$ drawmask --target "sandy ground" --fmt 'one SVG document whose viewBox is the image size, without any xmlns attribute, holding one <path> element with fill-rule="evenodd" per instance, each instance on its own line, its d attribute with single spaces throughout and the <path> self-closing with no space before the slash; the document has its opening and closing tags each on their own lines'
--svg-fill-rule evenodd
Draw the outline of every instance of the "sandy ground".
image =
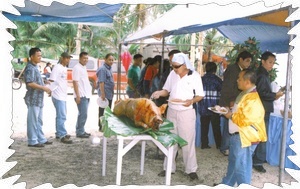
<svg viewBox="0 0 300 189">
<path fill-rule="evenodd" d="M 77 113 L 77 108 L 72 95 L 68 95 L 66 128 L 73 140 L 73 144 L 64 144 L 55 139 L 55 110 L 50 97 L 45 96 L 44 117 L 44 125 L 43 130 L 46 136 L 53 144 L 40 149 L 27 147 L 26 128 L 26 119 L 27 109 L 23 99 L 26 89 L 23 85 L 20 90 L 13 91 L 13 127 L 14 133 L 12 137 L 15 141 L 10 147 L 16 151 L 7 161 L 18 161 L 17 165 L 6 174 L 3 178 L 15 175 L 22 175 L 17 182 L 27 182 L 27 188 L 32 188 L 49 182 L 55 188 L 68 184 L 74 184 L 80 187 L 92 184 L 100 186 L 111 185 L 115 185 L 116 181 L 117 145 L 116 137 L 108 138 L 107 163 L 107 174 L 104 178 L 101 174 L 102 166 L 102 138 L 100 144 L 93 144 L 91 140 L 95 137 L 102 137 L 102 133 L 98 132 L 97 120 L 98 112 L 98 107 L 96 101 L 97 95 L 92 96 L 90 103 L 88 120 L 86 124 L 86 131 L 92 134 L 91 139 L 80 139 L 75 137 L 75 125 Z M 151 142 L 147 142 L 146 148 L 145 169 L 144 175 L 140 175 L 139 167 L 140 163 L 140 144 L 137 145 L 124 156 L 123 160 L 123 164 L 121 185 L 137 185 L 141 186 L 152 185 L 165 185 L 165 179 L 156 175 L 162 170 L 163 159 L 160 151 L 157 157 L 157 147 Z M 183 173 L 183 166 L 181 152 L 180 150 L 177 162 L 177 170 L 171 179 L 171 185 L 202 185 L 213 186 L 213 183 L 219 183 L 226 172 L 227 162 L 227 157 L 223 156 L 214 146 L 213 148 L 203 150 L 197 147 L 198 172 L 199 180 L 191 182 L 187 176 Z M 267 173 L 263 174 L 253 171 L 252 185 L 259 188 L 263 188 L 265 183 L 269 183 L 278 184 L 279 168 L 265 164 Z M 289 184 L 295 181 L 287 172 L 284 176 L 284 183 Z"/>
</svg>

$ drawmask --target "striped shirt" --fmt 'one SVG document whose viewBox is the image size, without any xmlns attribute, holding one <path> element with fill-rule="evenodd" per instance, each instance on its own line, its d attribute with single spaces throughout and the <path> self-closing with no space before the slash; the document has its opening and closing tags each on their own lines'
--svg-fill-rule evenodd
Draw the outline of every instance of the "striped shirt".
<svg viewBox="0 0 300 189">
<path fill-rule="evenodd" d="M 222 86 L 222 81 L 219 77 L 212 73 L 206 73 L 202 78 L 204 92 L 205 94 L 204 98 L 200 101 L 198 103 L 198 110 L 200 115 L 204 115 L 205 116 L 214 114 L 212 111 L 208 110 L 208 107 L 212 107 L 219 104 L 220 94 L 220 93 Z"/>
</svg>

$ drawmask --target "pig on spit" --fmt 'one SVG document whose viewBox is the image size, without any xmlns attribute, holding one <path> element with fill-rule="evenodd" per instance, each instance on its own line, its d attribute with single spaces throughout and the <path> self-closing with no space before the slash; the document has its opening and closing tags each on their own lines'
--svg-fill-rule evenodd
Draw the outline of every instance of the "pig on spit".
<svg viewBox="0 0 300 189">
<path fill-rule="evenodd" d="M 164 104 L 159 107 L 157 107 L 155 103 L 151 100 L 146 98 L 130 98 L 122 100 L 123 99 L 121 99 L 115 102 L 113 112 L 116 116 L 120 116 L 123 115 L 129 118 L 134 121 L 135 125 L 138 126 L 142 127 L 146 129 L 150 128 L 155 131 L 159 129 L 160 124 L 164 123 L 163 122 L 162 113 L 163 115 L 166 109 L 167 105 L 168 104 Z"/>
</svg>

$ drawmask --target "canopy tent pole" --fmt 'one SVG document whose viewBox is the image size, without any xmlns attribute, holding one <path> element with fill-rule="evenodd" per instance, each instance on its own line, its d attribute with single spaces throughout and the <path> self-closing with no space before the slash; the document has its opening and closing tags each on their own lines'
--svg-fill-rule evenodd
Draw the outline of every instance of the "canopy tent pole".
<svg viewBox="0 0 300 189">
<path fill-rule="evenodd" d="M 164 64 L 163 66 L 164 62 L 164 52 L 165 40 L 165 36 L 163 32 L 162 41 L 162 56 L 161 54 L 162 58 L 161 56 L 160 72 L 158 73 L 160 73 L 159 78 L 161 79 L 163 72 Z"/>
<path fill-rule="evenodd" d="M 117 77 L 117 100 L 121 99 L 120 98 L 121 81 L 121 57 L 122 43 L 119 43 L 118 57 L 118 61 L 117 74 L 118 72 Z"/>
<path fill-rule="evenodd" d="M 293 49 L 294 48 L 290 45 L 289 44 L 288 55 L 287 65 L 286 80 L 286 87 L 285 94 L 284 111 L 282 128 L 282 137 L 280 155 L 280 159 L 279 174 L 279 178 L 278 185 L 281 186 L 282 186 L 283 177 L 284 173 L 285 162 L 286 150 L 286 136 L 287 132 L 288 118 L 289 104 L 290 98 L 289 93 L 290 95 L 291 74 L 291 61 L 292 57 L 291 56 L 291 52 Z M 294 27 L 295 22 L 293 21 L 291 22 L 290 23 L 290 29 Z M 289 39 L 289 43 L 294 39 L 294 35 L 290 35 Z M 290 16 L 292 12 L 292 8 L 290 5 L 289 10 L 289 14 Z"/>
</svg>

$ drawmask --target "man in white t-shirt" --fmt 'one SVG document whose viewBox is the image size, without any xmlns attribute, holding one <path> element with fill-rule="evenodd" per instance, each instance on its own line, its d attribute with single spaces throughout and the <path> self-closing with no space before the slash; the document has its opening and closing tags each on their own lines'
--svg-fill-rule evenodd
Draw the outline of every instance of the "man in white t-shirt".
<svg viewBox="0 0 300 189">
<path fill-rule="evenodd" d="M 69 63 L 72 56 L 70 55 L 66 52 L 65 52 L 61 54 L 60 63 L 54 66 L 54 67 L 51 73 L 49 80 L 51 83 L 52 97 L 52 101 L 56 110 L 56 132 L 55 134 L 57 139 L 60 139 L 61 142 L 67 144 L 71 144 L 73 140 L 70 140 L 70 135 L 68 135 L 66 130 L 65 127 L 66 115 L 67 109 L 66 111 L 67 91 L 68 87 L 67 80 L 67 67 L 66 67 Z"/>
<path fill-rule="evenodd" d="M 173 55 L 171 66 L 174 68 L 170 73 L 164 85 L 162 90 L 154 92 L 151 97 L 157 100 L 160 96 L 165 97 L 169 95 L 169 98 L 167 114 L 167 119 L 174 123 L 174 129 L 170 131 L 187 141 L 188 144 L 182 147 L 183 162 L 184 162 L 185 172 L 189 177 L 192 180 L 198 179 L 198 176 L 196 172 L 198 167 L 196 157 L 195 143 L 196 119 L 196 113 L 193 104 L 198 102 L 204 97 L 204 93 L 203 88 L 201 77 L 199 73 L 195 71 L 191 63 L 186 55 L 182 53 L 177 53 Z M 175 143 L 174 148 L 172 168 L 172 174 L 176 171 L 175 157 L 179 146 Z M 164 170 L 157 175 L 161 176 L 165 176 L 165 172 L 167 165 L 167 161 L 165 157 L 164 166 Z"/>
<path fill-rule="evenodd" d="M 87 118 L 89 102 L 92 95 L 92 88 L 90 84 L 86 67 L 86 65 L 88 61 L 88 53 L 86 52 L 81 52 L 79 56 L 79 63 L 76 64 L 73 68 L 72 75 L 74 90 L 74 96 L 78 109 L 78 114 L 76 126 L 76 136 L 79 138 L 89 138 L 90 134 L 85 132 L 85 128 L 84 128 Z"/>
</svg>

